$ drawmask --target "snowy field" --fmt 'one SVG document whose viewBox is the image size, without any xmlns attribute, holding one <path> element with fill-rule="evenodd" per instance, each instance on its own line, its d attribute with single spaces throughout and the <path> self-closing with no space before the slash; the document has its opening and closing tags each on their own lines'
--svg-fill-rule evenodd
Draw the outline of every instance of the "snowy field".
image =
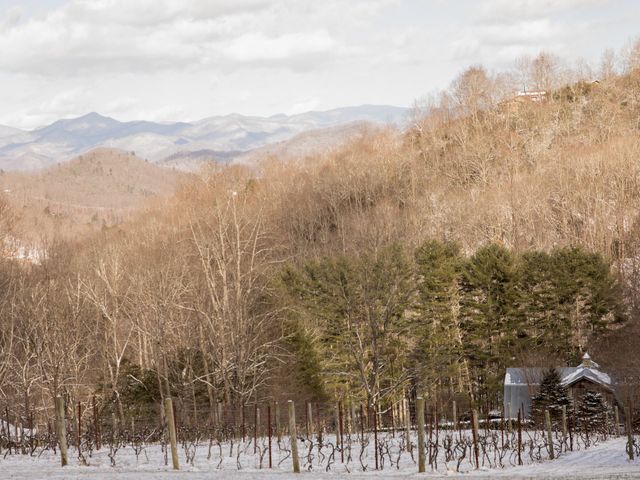
<svg viewBox="0 0 640 480">
<path fill-rule="evenodd" d="M 640 478 L 640 461 L 629 462 L 625 453 L 625 439 L 616 438 L 585 450 L 563 454 L 558 459 L 517 467 L 508 466 L 503 469 L 487 469 L 473 470 L 466 466 L 460 474 L 442 464 L 437 472 L 417 473 L 417 468 L 409 456 L 400 461 L 400 468 L 386 466 L 383 471 L 373 471 L 373 460 L 368 458 L 370 471 L 364 472 L 358 470 L 355 463 L 351 465 L 351 473 L 341 464 L 338 456 L 331 472 L 321 470 L 305 471 L 299 476 L 292 473 L 290 460 L 280 453 L 274 454 L 274 469 L 260 468 L 259 455 L 243 461 L 239 471 L 236 457 L 225 454 L 221 456 L 214 451 L 208 460 L 208 446 L 198 447 L 193 465 L 185 465 L 184 451 L 179 447 L 181 469 L 178 473 L 164 466 L 164 456 L 159 445 L 148 445 L 137 460 L 132 448 L 124 448 L 116 454 L 116 467 L 111 466 L 107 448 L 103 448 L 88 459 L 89 466 L 81 466 L 72 447 L 69 452 L 70 465 L 64 468 L 59 465 L 59 457 L 47 451 L 38 458 L 20 455 L 9 455 L 4 458 L 0 457 L 0 479 L 68 479 L 72 480 L 89 479 L 177 479 L 181 480 L 226 479 L 285 479 L 300 478 L 319 479 L 342 478 L 360 479 L 367 478 L 516 478 L 549 479 L 554 478 L 577 479 L 613 479 Z"/>
</svg>

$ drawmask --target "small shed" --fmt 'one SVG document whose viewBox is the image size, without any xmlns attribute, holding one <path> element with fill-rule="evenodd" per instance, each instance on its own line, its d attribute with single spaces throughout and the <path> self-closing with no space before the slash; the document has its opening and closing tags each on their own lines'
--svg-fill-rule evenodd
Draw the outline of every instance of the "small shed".
<svg viewBox="0 0 640 480">
<path fill-rule="evenodd" d="M 507 368 L 504 381 L 504 395 L 503 399 L 505 412 L 505 416 L 509 418 L 516 418 L 518 410 L 522 409 L 525 419 L 530 416 L 532 399 L 537 393 L 546 369 L 537 367 L 522 367 L 520 368 Z M 599 369 L 599 365 L 592 360 L 588 353 L 585 353 L 582 359 L 582 363 L 576 367 L 556 367 L 561 377 L 562 384 L 567 387 L 571 396 L 578 402 L 587 391 L 597 391 L 603 394 L 608 403 L 612 405 L 616 402 L 614 387 L 611 377 Z"/>
</svg>

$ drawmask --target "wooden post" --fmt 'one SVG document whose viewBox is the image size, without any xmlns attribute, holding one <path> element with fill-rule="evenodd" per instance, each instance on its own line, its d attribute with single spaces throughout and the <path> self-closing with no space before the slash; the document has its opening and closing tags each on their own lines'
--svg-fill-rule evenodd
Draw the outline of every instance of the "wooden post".
<svg viewBox="0 0 640 480">
<path fill-rule="evenodd" d="M 65 467 L 68 463 L 67 442 L 66 436 L 65 409 L 64 400 L 61 396 L 57 396 L 55 400 L 56 412 L 56 432 L 60 450 L 61 462 L 61 466 Z"/>
<path fill-rule="evenodd" d="M 310 401 L 306 402 L 306 430 L 307 438 L 311 439 L 313 429 L 312 428 L 312 422 L 313 424 L 312 417 L 312 405 Z"/>
<path fill-rule="evenodd" d="M 289 430 L 291 445 L 291 450 L 293 469 L 293 473 L 300 473 L 300 466 L 298 453 L 298 449 L 296 427 L 295 408 L 293 400 L 289 400 L 288 403 L 289 425 Z"/>
<path fill-rule="evenodd" d="M 561 451 L 564 450 L 566 451 L 567 428 L 567 418 L 566 405 L 562 405 L 562 440 Z"/>
<path fill-rule="evenodd" d="M 456 430 L 458 430 L 458 423 L 457 408 L 457 404 L 455 400 L 453 400 L 452 405 L 452 410 L 453 428 Z"/>
<path fill-rule="evenodd" d="M 246 426 L 245 421 L 246 417 L 245 413 L 245 406 L 244 401 L 241 407 L 241 429 L 242 441 L 245 442 L 246 434 Z"/>
<path fill-rule="evenodd" d="M 254 454 L 258 453 L 257 452 L 257 440 L 258 436 L 259 416 L 259 408 L 257 403 L 256 402 L 254 409 Z"/>
<path fill-rule="evenodd" d="M 76 437 L 77 443 L 78 453 L 80 456 L 81 450 L 81 440 L 82 436 L 81 427 L 81 420 L 82 410 L 81 403 L 79 400 L 77 403 L 77 433 Z"/>
<path fill-rule="evenodd" d="M 555 457 L 553 441 L 553 434 L 549 410 L 545 410 L 544 414 L 547 437 L 548 447 L 549 453 L 549 457 L 552 461 Z"/>
<path fill-rule="evenodd" d="M 218 401 L 217 404 L 217 412 L 218 422 L 220 426 L 223 426 L 224 424 L 223 405 L 221 401 Z"/>
<path fill-rule="evenodd" d="M 8 408 L 9 407 L 5 406 L 5 422 L 7 439 L 7 443 L 11 446 L 11 438 L 10 425 Z M 9 453 L 11 453 L 11 448 L 10 446 L 8 447 Z"/>
<path fill-rule="evenodd" d="M 93 413 L 94 426 L 95 444 L 97 450 L 100 450 L 101 446 L 100 432 L 99 423 L 99 419 L 98 412 L 95 394 L 92 399 Z"/>
<path fill-rule="evenodd" d="M 405 430 L 407 450 L 411 451 L 411 421 L 409 409 L 409 403 L 408 399 L 404 398 L 404 412 Z"/>
<path fill-rule="evenodd" d="M 478 423 L 478 413 L 476 409 L 472 409 L 472 431 L 473 441 L 474 453 L 476 465 L 476 469 L 479 469 L 479 454 Z"/>
<path fill-rule="evenodd" d="M 279 404 L 276 400 L 275 405 L 275 427 L 278 444 L 281 440 L 281 435 L 280 414 L 280 409 Z"/>
<path fill-rule="evenodd" d="M 619 410 L 617 404 L 614 408 L 615 430 L 614 429 L 615 433 L 616 436 L 620 436 L 619 414 Z"/>
<path fill-rule="evenodd" d="M 631 411 L 630 407 L 626 407 L 626 427 L 628 440 L 627 445 L 627 451 L 629 458 L 629 460 L 634 461 L 634 448 L 633 444 L 632 425 Z"/>
<path fill-rule="evenodd" d="M 340 401 L 338 404 L 339 427 L 339 442 L 341 454 L 341 462 L 344 463 L 344 450 L 343 437 L 344 427 L 343 420 L 344 422 L 343 415 L 343 411 L 342 404 Z"/>
<path fill-rule="evenodd" d="M 361 438 L 361 442 L 365 441 L 364 440 L 365 421 L 364 420 L 364 409 L 362 404 L 360 404 L 360 422 Z"/>
<path fill-rule="evenodd" d="M 179 463 L 177 447 L 177 438 L 175 422 L 174 411 L 172 400 L 169 396 L 165 400 L 165 416 L 168 426 L 170 439 L 172 460 L 173 469 L 178 471 L 179 467 Z"/>
<path fill-rule="evenodd" d="M 518 410 L 517 425 L 517 429 L 518 431 L 517 436 L 518 458 L 518 465 L 522 465 L 522 460 L 521 456 L 522 448 L 522 413 L 521 409 Z"/>
<path fill-rule="evenodd" d="M 373 406 L 373 413 L 372 417 L 373 419 L 374 441 L 374 446 L 375 468 L 376 472 L 379 468 L 379 460 L 378 437 L 378 413 L 376 403 Z"/>
<path fill-rule="evenodd" d="M 418 438 L 417 442 L 418 446 L 418 472 L 423 474 L 426 470 L 425 465 L 425 413 L 425 407 L 424 398 L 418 397 L 416 400 L 416 419 L 418 434 Z"/>
<path fill-rule="evenodd" d="M 272 466 L 272 431 L 271 410 L 271 406 L 269 403 L 267 406 L 267 422 L 268 426 L 267 430 L 268 436 L 268 445 L 269 463 L 269 467 L 271 470 Z"/>
</svg>

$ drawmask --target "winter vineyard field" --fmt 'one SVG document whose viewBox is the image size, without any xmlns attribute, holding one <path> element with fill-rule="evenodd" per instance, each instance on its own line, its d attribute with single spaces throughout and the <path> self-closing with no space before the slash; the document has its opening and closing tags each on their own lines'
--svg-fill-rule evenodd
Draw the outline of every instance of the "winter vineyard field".
<svg viewBox="0 0 640 480">
<path fill-rule="evenodd" d="M 105 423 L 98 439 L 90 426 L 80 432 L 80 449 L 78 449 L 78 433 L 69 422 L 69 465 L 60 467 L 60 451 L 51 429 L 41 433 L 11 426 L 7 435 L 6 422 L 2 423 L 2 449 L 0 457 L 0 478 L 22 479 L 45 478 L 51 479 L 110 478 L 182 478 L 195 480 L 207 478 L 294 478 L 290 437 L 284 429 L 254 429 L 260 422 L 258 413 L 258 422 L 236 427 L 212 427 L 179 426 L 177 432 L 177 449 L 180 471 L 173 471 L 167 432 L 163 425 L 131 425 L 127 428 Z M 476 443 L 468 422 L 460 422 L 457 430 L 451 422 L 427 422 L 424 434 L 426 477 L 443 476 L 521 478 L 640 478 L 639 436 L 632 437 L 634 460 L 629 460 L 628 438 L 621 429 L 616 436 L 614 424 L 595 430 L 570 428 L 565 436 L 558 427 L 552 431 L 553 452 L 555 459 L 551 460 L 548 433 L 522 425 L 519 433 L 516 423 L 499 420 L 479 423 Z M 416 476 L 418 471 L 418 433 L 414 427 L 374 429 L 364 428 L 356 422 L 343 424 L 341 437 L 337 421 L 302 425 L 297 430 L 298 456 L 304 478 L 352 478 Z"/>
</svg>

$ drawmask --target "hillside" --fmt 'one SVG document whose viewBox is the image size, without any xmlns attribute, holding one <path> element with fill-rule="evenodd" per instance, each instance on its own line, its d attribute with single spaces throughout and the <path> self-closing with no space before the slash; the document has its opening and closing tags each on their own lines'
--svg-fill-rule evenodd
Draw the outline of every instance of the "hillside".
<svg viewBox="0 0 640 480">
<path fill-rule="evenodd" d="M 0 175 L 0 188 L 21 218 L 18 229 L 21 234 L 29 237 L 55 231 L 65 236 L 107 225 L 118 223 L 128 217 L 152 198 L 169 196 L 174 192 L 178 183 L 187 179 L 185 174 L 169 169 L 159 167 L 128 153 L 109 149 L 99 149 L 39 172 L 5 172 Z"/>
</svg>

